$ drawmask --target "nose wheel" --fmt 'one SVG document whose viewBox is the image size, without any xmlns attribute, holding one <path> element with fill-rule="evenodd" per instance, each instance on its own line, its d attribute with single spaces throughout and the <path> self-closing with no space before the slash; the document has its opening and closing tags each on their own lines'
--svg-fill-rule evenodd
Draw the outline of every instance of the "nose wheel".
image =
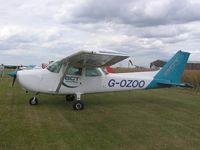
<svg viewBox="0 0 200 150">
<path fill-rule="evenodd" d="M 38 100 L 37 97 L 31 97 L 29 101 L 29 104 L 32 105 L 37 105 L 38 104 Z"/>
</svg>

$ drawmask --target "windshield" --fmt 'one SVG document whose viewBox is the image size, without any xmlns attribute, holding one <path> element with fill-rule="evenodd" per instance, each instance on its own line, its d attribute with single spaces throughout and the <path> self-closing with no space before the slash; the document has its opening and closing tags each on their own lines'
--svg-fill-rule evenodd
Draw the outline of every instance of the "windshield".
<svg viewBox="0 0 200 150">
<path fill-rule="evenodd" d="M 105 70 L 107 69 L 100 68 L 105 75 L 109 74 L 110 73 Z"/>
<path fill-rule="evenodd" d="M 59 62 L 55 62 L 49 65 L 47 68 L 50 72 L 59 73 L 60 69 L 61 69 L 62 63 L 58 61 Z"/>
</svg>

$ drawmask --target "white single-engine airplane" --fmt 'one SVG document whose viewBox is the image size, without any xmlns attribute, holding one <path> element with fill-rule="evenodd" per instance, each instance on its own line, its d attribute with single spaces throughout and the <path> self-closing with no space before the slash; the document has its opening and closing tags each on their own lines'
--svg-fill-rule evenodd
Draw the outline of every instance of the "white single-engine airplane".
<svg viewBox="0 0 200 150">
<path fill-rule="evenodd" d="M 175 86 L 180 86 L 185 87 L 188 85 L 181 83 L 181 78 L 187 62 L 190 53 L 179 51 L 174 55 L 171 59 L 161 70 L 157 71 L 146 72 L 124 73 L 109 74 L 102 69 L 102 67 L 110 66 L 125 59 L 129 57 L 129 56 L 123 53 L 112 51 L 98 50 L 100 51 L 80 51 L 60 60 L 55 62 L 51 64 L 45 69 L 20 70 L 9 75 L 14 77 L 13 84 L 14 84 L 16 77 L 19 82 L 26 91 L 34 92 L 36 95 L 40 93 L 55 94 L 59 94 L 66 95 L 66 101 L 74 101 L 73 106 L 74 110 L 81 110 L 84 108 L 84 104 L 81 100 L 81 94 L 105 92 L 120 91 L 143 89 L 148 89 L 168 87 Z M 30 105 L 38 105 L 38 99 L 34 96 L 29 101 Z"/>
</svg>

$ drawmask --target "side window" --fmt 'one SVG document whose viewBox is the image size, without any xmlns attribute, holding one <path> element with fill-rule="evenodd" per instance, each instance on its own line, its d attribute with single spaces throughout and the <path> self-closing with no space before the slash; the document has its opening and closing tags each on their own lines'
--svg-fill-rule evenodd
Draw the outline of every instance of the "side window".
<svg viewBox="0 0 200 150">
<path fill-rule="evenodd" d="M 82 68 L 70 66 L 67 68 L 67 74 L 70 75 L 77 75 L 81 76 L 82 74 Z"/>
<path fill-rule="evenodd" d="M 101 76 L 102 75 L 100 71 L 96 68 L 86 68 L 86 71 L 85 76 L 95 77 L 96 76 Z"/>
</svg>

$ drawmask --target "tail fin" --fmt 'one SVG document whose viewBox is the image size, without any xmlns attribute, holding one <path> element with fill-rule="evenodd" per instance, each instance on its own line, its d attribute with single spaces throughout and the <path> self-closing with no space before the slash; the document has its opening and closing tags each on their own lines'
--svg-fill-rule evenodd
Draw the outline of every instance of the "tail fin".
<svg viewBox="0 0 200 150">
<path fill-rule="evenodd" d="M 178 51 L 169 61 L 169 62 L 165 64 L 163 68 L 154 76 L 154 80 L 150 83 L 149 88 L 163 87 L 175 85 L 180 86 L 184 86 L 181 83 L 181 81 L 182 75 L 185 69 L 187 61 L 189 57 L 190 53 L 181 51 Z"/>
</svg>

